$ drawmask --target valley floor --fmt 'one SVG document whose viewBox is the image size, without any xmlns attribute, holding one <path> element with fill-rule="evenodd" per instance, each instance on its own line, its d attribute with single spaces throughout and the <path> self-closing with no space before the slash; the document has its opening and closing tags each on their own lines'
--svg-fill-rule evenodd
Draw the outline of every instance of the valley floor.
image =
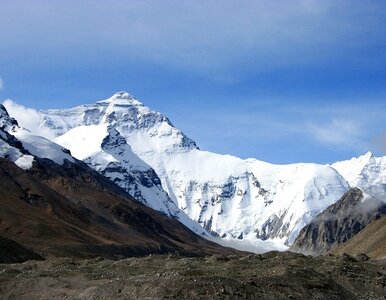
<svg viewBox="0 0 386 300">
<path fill-rule="evenodd" d="M 328 255 L 314 258 L 288 252 L 270 252 L 262 255 L 230 256 L 216 255 L 203 258 L 194 258 L 152 255 L 145 257 L 130 258 L 118 261 L 105 260 L 101 258 L 85 260 L 66 258 L 50 258 L 45 261 L 31 261 L 20 264 L 0 264 L 0 298 L 5 299 L 156 299 L 164 298 L 215 299 L 243 298 L 276 299 L 385 299 L 386 291 L 386 260 L 367 260 L 363 257 L 338 256 Z"/>
</svg>

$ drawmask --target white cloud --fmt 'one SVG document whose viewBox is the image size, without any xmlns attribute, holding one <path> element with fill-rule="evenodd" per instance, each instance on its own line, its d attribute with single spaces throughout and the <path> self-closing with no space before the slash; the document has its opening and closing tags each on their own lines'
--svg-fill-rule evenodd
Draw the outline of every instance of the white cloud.
<svg viewBox="0 0 386 300">
<path fill-rule="evenodd" d="M 319 124 L 308 123 L 307 129 L 312 136 L 318 141 L 323 144 L 334 146 L 341 146 L 348 147 L 352 149 L 359 149 L 364 148 L 364 144 L 363 139 L 364 131 L 359 123 L 351 120 L 338 119 L 334 119 L 328 123 L 317 123 Z"/>
<path fill-rule="evenodd" d="M 40 124 L 41 122 L 41 117 L 38 111 L 34 109 L 25 107 L 25 106 L 18 104 L 11 100 L 7 98 L 3 103 L 8 112 L 10 116 L 14 118 L 18 121 L 19 125 L 29 130 L 33 133 L 37 135 L 43 136 L 49 139 L 53 139 L 55 136 L 49 129 L 45 128 L 41 128 Z"/>
</svg>

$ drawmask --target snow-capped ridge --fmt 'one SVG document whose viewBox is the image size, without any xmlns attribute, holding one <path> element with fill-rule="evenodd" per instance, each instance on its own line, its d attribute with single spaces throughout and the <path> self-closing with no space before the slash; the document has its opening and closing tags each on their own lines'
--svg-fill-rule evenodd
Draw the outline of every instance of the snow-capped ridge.
<svg viewBox="0 0 386 300">
<path fill-rule="evenodd" d="M 17 130 L 14 134 L 22 143 L 24 148 L 28 150 L 31 154 L 37 157 L 49 159 L 60 165 L 63 165 L 67 161 L 74 163 L 75 159 L 73 158 L 68 150 L 53 142 L 43 137 L 35 135 L 30 132 L 26 130 Z"/>
</svg>

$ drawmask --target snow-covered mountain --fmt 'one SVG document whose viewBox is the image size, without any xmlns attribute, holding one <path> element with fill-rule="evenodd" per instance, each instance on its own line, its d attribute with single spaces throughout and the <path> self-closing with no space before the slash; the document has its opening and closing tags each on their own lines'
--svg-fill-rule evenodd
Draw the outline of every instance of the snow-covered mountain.
<svg viewBox="0 0 386 300">
<path fill-rule="evenodd" d="M 386 157 L 376 157 L 370 152 L 369 152 L 357 158 L 352 158 L 351 160 L 343 161 L 332 164 L 332 167 L 336 169 L 349 183 L 353 187 L 358 187 L 367 193 L 380 199 L 386 202 Z"/>
<path fill-rule="evenodd" d="M 383 159 L 374 159 L 374 166 L 354 172 L 359 163 L 342 162 L 345 166 L 337 164 L 331 165 L 304 164 L 275 165 L 252 159 L 243 160 L 229 155 L 221 155 L 199 150 L 195 142 L 186 136 L 179 130 L 163 115 L 150 109 L 126 92 L 118 92 L 108 99 L 91 104 L 68 109 L 60 109 L 41 111 L 41 126 L 50 129 L 57 137 L 55 141 L 65 147 L 70 149 L 74 156 L 87 162 L 90 166 L 104 174 L 149 205 L 168 214 L 170 213 L 170 200 L 193 220 L 212 233 L 226 239 L 256 243 L 262 240 L 271 240 L 291 244 L 302 228 L 324 209 L 338 200 L 351 186 L 355 186 L 351 171 L 358 175 L 370 172 L 371 180 L 364 180 L 362 187 L 367 186 L 367 192 L 374 182 L 384 182 L 386 165 Z M 163 204 L 148 203 L 154 200 Z"/>
</svg>

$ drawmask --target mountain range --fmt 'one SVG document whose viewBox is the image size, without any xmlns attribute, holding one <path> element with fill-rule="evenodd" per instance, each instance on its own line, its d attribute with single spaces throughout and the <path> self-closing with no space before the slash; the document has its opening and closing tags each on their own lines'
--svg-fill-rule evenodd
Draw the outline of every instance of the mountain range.
<svg viewBox="0 0 386 300">
<path fill-rule="evenodd" d="M 127 92 L 118 92 L 108 99 L 68 109 L 53 109 L 40 111 L 40 131 L 32 133 L 25 130 L 15 130 L 15 123 L 8 120 L 4 134 L 13 134 L 26 150 L 11 150 L 14 162 L 24 168 L 29 167 L 33 158 L 50 159 L 61 165 L 62 161 L 81 162 L 109 179 L 138 201 L 168 217 L 179 221 L 196 233 L 207 237 L 211 235 L 218 241 L 241 249 L 252 249 L 256 251 L 275 249 L 284 250 L 293 244 L 300 231 L 328 207 L 334 204 L 351 188 L 357 187 L 370 196 L 385 201 L 386 189 L 386 157 L 375 157 L 369 152 L 357 158 L 328 165 L 305 163 L 277 165 L 253 159 L 242 159 L 229 155 L 222 155 L 200 150 L 196 143 L 175 126 L 166 116 L 147 107 Z M 50 132 L 46 138 L 37 136 Z"/>
</svg>

